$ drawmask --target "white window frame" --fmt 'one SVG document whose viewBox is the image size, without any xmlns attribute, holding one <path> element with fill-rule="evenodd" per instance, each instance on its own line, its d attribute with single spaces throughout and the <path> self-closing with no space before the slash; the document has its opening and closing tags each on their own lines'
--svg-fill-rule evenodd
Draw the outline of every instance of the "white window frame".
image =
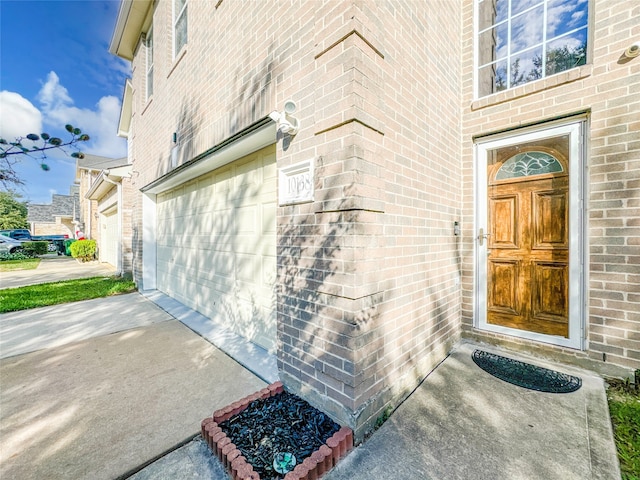
<svg viewBox="0 0 640 480">
<path fill-rule="evenodd" d="M 176 12 L 176 0 L 172 0 L 173 21 L 172 25 L 173 41 L 173 58 L 175 59 L 184 46 L 188 43 L 188 21 L 187 12 L 188 0 L 185 0 L 184 4 L 179 12 Z M 178 46 L 176 42 L 177 42 L 177 35 L 176 28 L 178 23 L 184 15 L 186 24 L 186 33 L 184 43 Z"/>
<path fill-rule="evenodd" d="M 154 67 L 153 52 L 153 27 L 151 27 L 147 33 L 145 37 L 146 65 L 146 100 L 148 100 L 152 97 L 153 93 L 153 71 Z"/>
<path fill-rule="evenodd" d="M 551 40 L 564 37 L 586 28 L 586 34 L 585 65 L 590 62 L 590 56 L 593 26 L 591 22 L 593 14 L 592 0 L 587 0 L 587 20 L 585 25 L 571 30 L 551 39 L 547 39 L 547 7 L 550 0 L 543 0 L 517 14 L 517 16 L 533 10 L 543 4 L 543 27 L 541 43 L 526 48 L 522 51 L 531 50 L 542 45 L 542 58 L 541 75 L 539 79 L 526 82 L 514 86 L 510 85 L 512 58 L 521 51 L 511 52 L 511 45 L 511 4 L 513 0 L 509 0 L 509 12 L 506 19 L 499 23 L 506 22 L 508 26 L 507 43 L 507 55 L 504 59 L 507 67 L 506 78 L 508 86 L 502 90 L 483 94 L 479 94 L 480 69 L 492 64 L 497 65 L 499 61 L 493 61 L 480 65 L 480 40 L 481 34 L 494 28 L 496 24 L 480 29 L 480 3 L 493 0 L 475 0 L 474 5 L 474 81 L 473 88 L 475 100 L 503 92 L 540 80 L 544 79 L 571 69 L 549 75 L 546 74 L 547 53 L 546 44 Z M 566 0 L 571 3 L 574 0 Z M 580 68 L 580 65 L 573 68 Z"/>
<path fill-rule="evenodd" d="M 586 118 L 581 116 L 531 127 L 522 131 L 505 133 L 477 140 L 474 146 L 475 164 L 475 185 L 476 207 L 475 232 L 479 232 L 480 228 L 487 232 L 487 151 L 505 146 L 520 144 L 561 135 L 570 135 L 569 176 L 570 207 L 569 228 L 569 274 L 571 280 L 569 286 L 569 338 L 531 332 L 494 325 L 487 323 L 486 309 L 487 299 L 486 290 L 488 242 L 484 242 L 482 247 L 476 237 L 474 254 L 476 270 L 475 280 L 474 327 L 480 330 L 513 336 L 524 339 L 580 350 L 586 350 L 585 327 L 586 319 L 585 300 L 587 296 L 586 287 L 588 280 L 584 267 L 586 260 L 585 254 L 588 250 L 585 227 L 585 202 L 584 179 L 586 175 L 586 147 L 585 142 Z"/>
</svg>

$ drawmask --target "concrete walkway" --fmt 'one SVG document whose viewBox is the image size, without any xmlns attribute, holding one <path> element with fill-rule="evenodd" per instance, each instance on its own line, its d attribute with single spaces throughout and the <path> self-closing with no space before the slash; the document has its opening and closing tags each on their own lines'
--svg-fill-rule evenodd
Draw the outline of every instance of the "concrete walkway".
<svg viewBox="0 0 640 480">
<path fill-rule="evenodd" d="M 46 255 L 41 258 L 41 262 L 35 270 L 25 270 L 4 272 L 0 272 L 0 289 L 60 281 L 77 278 L 86 278 L 98 276 L 108 276 L 115 275 L 115 268 L 109 264 L 95 261 L 94 262 L 80 263 L 72 257 L 52 255 Z"/>
<path fill-rule="evenodd" d="M 200 439 L 189 440 L 197 434 L 201 420 L 213 411 L 263 387 L 265 383 L 146 298 L 135 294 L 0 315 L 0 418 L 0 478 L 175 480 L 192 479 L 229 480 L 228 476 Z M 588 372 L 517 355 L 500 349 L 463 342 L 445 359 L 374 434 L 323 478 L 327 480 L 454 480 L 515 479 L 532 480 L 617 480 L 620 475 L 602 379 Z M 506 383 L 477 368 L 470 355 L 477 348 L 581 377 L 583 387 L 570 394 L 539 393 Z"/>
<path fill-rule="evenodd" d="M 265 383 L 182 324 L 136 293 L 124 296 L 0 315 L 0 336 L 9 353 L 0 362 L 0 478 L 29 479 L 111 479 L 122 478 L 192 438 L 199 432 L 201 420 L 215 410 L 264 387 Z M 62 329 L 56 334 L 58 324 Z"/>
<path fill-rule="evenodd" d="M 517 480 L 617 480 L 620 475 L 602 379 L 584 371 L 567 368 L 513 355 L 494 348 L 463 343 L 434 371 L 371 438 L 345 458 L 323 480 L 417 479 L 426 480 Z M 562 394 L 543 393 L 515 386 L 493 377 L 476 366 L 471 357 L 475 347 L 577 376 L 582 379 L 582 387 L 574 393 Z"/>
<path fill-rule="evenodd" d="M 390 419 L 363 444 L 355 449 L 330 472 L 322 480 L 620 480 L 620 475 L 602 379 L 585 371 L 554 365 L 517 355 L 484 345 L 461 343 L 427 378 L 392 415 Z M 582 387 L 574 393 L 564 394 L 541 393 L 512 385 L 493 377 L 476 366 L 470 356 L 475 348 L 481 349 L 578 376 L 582 379 Z M 198 439 L 175 451 L 133 476 L 131 480 L 165 480 L 198 478 L 229 480 L 215 459 L 212 463 L 206 445 Z"/>
</svg>

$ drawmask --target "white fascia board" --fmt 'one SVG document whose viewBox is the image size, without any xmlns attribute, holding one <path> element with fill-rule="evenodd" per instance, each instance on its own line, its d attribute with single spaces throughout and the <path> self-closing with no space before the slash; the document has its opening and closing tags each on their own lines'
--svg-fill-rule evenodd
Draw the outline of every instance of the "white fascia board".
<svg viewBox="0 0 640 480">
<path fill-rule="evenodd" d="M 84 197 L 91 200 L 97 200 L 103 197 L 110 190 L 115 187 L 113 182 L 120 183 L 123 177 L 131 177 L 132 165 L 124 165 L 126 166 L 117 167 L 107 170 L 103 170 L 99 177 L 94 182 Z"/>
<path fill-rule="evenodd" d="M 132 113 L 133 90 L 132 86 L 131 79 L 127 78 L 125 84 L 120 115 L 118 123 L 117 135 L 124 138 L 128 138 L 131 123 Z"/>
<path fill-rule="evenodd" d="M 171 172 L 142 188 L 141 191 L 148 194 L 158 194 L 172 189 L 188 181 L 208 173 L 236 160 L 250 154 L 276 142 L 276 122 L 269 122 L 243 135 L 220 148 L 214 150 L 211 154 L 184 164 Z"/>
<path fill-rule="evenodd" d="M 109 48 L 110 53 L 130 61 L 133 60 L 134 53 L 139 39 L 148 13 L 153 4 L 153 0 L 122 0 L 113 34 Z"/>
</svg>

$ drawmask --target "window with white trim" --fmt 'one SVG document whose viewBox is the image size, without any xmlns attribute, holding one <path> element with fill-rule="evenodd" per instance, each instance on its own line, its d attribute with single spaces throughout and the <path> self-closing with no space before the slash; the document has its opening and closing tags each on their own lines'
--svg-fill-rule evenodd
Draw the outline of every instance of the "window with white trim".
<svg viewBox="0 0 640 480">
<path fill-rule="evenodd" d="M 188 31 L 187 26 L 187 0 L 173 0 L 173 43 L 174 47 L 173 54 L 174 58 L 180 51 L 187 42 L 187 35 Z"/>
<path fill-rule="evenodd" d="M 480 97 L 511 88 L 586 64 L 588 29 L 588 0 L 478 0 L 477 66 L 477 92 Z"/>
<path fill-rule="evenodd" d="M 153 31 L 151 27 L 145 37 L 146 57 L 146 98 L 147 100 L 152 96 L 153 92 L 153 70 L 154 66 L 153 59 Z"/>
</svg>

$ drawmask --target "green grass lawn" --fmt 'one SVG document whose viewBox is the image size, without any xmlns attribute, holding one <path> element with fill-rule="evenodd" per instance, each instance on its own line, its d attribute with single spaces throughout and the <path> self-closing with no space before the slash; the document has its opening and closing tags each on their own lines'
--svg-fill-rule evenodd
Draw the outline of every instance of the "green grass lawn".
<svg viewBox="0 0 640 480">
<path fill-rule="evenodd" d="M 40 258 L 28 258 L 30 259 L 14 260 L 8 260 L 0 262 L 0 272 L 12 271 L 19 270 L 31 270 L 37 268 L 41 260 Z"/>
<path fill-rule="evenodd" d="M 617 450 L 621 468 L 622 480 L 640 480 L 640 390 L 636 389 L 632 383 L 615 380 L 606 380 L 609 385 L 607 394 Z"/>
<path fill-rule="evenodd" d="M 132 280 L 120 277 L 94 277 L 92 278 L 71 280 L 20 287 L 0 290 L 0 313 L 8 312 L 59 304 L 91 299 L 132 292 L 136 290 L 135 284 Z"/>
</svg>

